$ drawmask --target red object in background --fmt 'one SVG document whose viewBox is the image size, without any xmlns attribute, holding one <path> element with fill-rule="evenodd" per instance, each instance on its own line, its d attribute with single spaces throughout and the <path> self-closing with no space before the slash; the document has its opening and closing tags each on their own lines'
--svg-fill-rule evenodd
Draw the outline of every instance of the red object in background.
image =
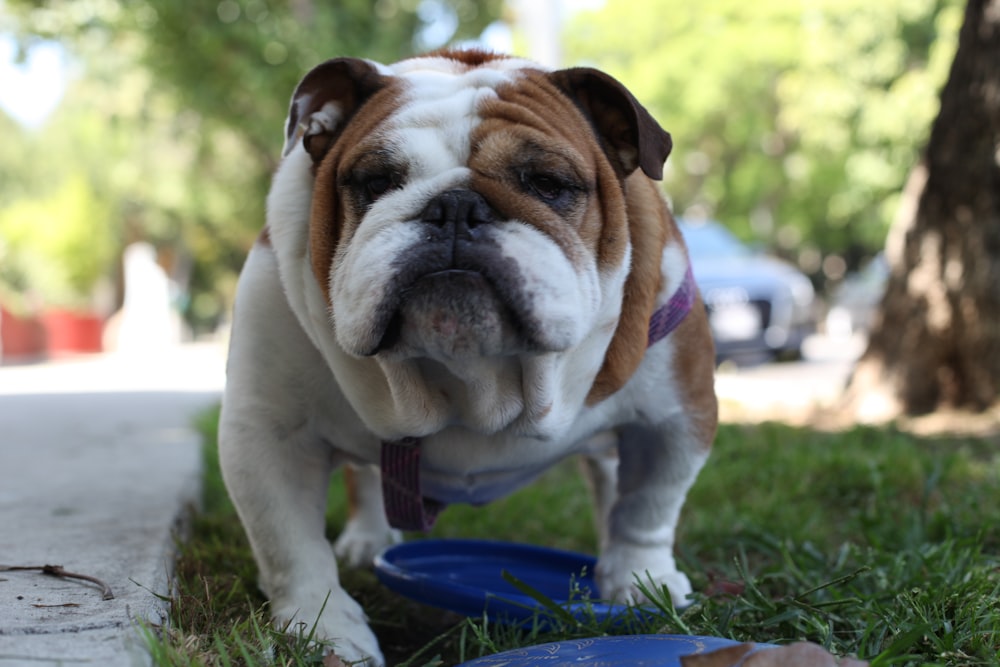
<svg viewBox="0 0 1000 667">
<path fill-rule="evenodd" d="M 34 317 L 19 317 L 4 308 L 0 307 L 0 357 L 7 358 L 25 358 L 38 357 L 44 355 L 46 350 L 46 331 L 41 321 Z"/>
<path fill-rule="evenodd" d="M 102 351 L 102 342 L 103 320 L 95 315 L 65 310 L 49 310 L 42 315 L 42 321 L 46 332 L 47 344 L 46 348 L 49 356 L 55 357 L 81 353 L 96 353 Z"/>
</svg>

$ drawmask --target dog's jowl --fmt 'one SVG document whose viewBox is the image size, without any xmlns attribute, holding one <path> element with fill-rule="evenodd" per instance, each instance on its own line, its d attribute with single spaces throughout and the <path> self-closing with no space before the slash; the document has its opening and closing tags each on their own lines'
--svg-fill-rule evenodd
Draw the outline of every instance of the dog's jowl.
<svg viewBox="0 0 1000 667">
<path fill-rule="evenodd" d="M 634 573 L 666 586 L 679 604 L 692 589 L 673 558 L 675 527 L 686 494 L 708 454 L 716 427 L 712 341 L 681 236 L 657 185 L 672 139 L 623 85 L 600 71 L 582 68 L 549 71 L 525 60 L 467 51 L 438 53 L 389 65 L 348 58 L 329 60 L 308 73 L 292 95 L 283 157 L 268 197 L 266 226 L 246 262 L 238 289 L 220 434 L 224 479 L 247 532 L 276 621 L 313 625 L 344 660 L 383 664 L 382 654 L 360 607 L 339 585 L 336 559 L 359 565 L 399 537 L 399 530 L 426 529 L 449 503 L 484 503 L 511 492 L 570 454 L 587 456 L 601 531 L 597 580 L 604 599 L 638 599 Z M 355 509 L 332 550 L 324 535 L 325 498 L 331 471 L 350 466 Z"/>
</svg>

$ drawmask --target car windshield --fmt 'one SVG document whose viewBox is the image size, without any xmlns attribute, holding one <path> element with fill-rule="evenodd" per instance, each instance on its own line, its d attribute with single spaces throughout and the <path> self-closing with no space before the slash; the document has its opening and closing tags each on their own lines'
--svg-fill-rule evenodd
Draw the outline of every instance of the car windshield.
<svg viewBox="0 0 1000 667">
<path fill-rule="evenodd" d="M 750 250 L 744 245 L 723 226 L 713 222 L 704 223 L 681 223 L 680 227 L 692 256 L 705 258 L 720 259 L 740 257 L 745 257 L 751 254 Z"/>
</svg>

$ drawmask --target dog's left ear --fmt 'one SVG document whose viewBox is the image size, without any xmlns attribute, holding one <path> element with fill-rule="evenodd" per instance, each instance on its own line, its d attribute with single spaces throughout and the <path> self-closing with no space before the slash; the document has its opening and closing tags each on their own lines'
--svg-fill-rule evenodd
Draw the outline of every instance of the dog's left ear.
<svg viewBox="0 0 1000 667">
<path fill-rule="evenodd" d="M 350 118 L 373 94 L 385 86 L 386 80 L 371 62 L 354 58 L 335 58 L 320 64 L 305 75 L 293 94 L 286 126 L 286 137 L 283 155 L 287 156 L 300 138 L 305 148 L 315 163 L 321 161 Z"/>
<path fill-rule="evenodd" d="M 570 68 L 549 73 L 549 79 L 580 108 L 590 121 L 601 141 L 604 149 L 620 178 L 625 178 L 639 167 L 649 177 L 656 180 L 662 179 L 664 162 L 672 150 L 672 141 L 669 133 L 662 129 L 651 115 L 622 84 L 608 74 L 592 68 Z"/>
</svg>

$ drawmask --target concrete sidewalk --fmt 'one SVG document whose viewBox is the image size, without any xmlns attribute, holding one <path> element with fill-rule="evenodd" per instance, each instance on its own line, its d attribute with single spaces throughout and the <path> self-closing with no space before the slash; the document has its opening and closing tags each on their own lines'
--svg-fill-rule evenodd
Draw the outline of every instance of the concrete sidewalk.
<svg viewBox="0 0 1000 667">
<path fill-rule="evenodd" d="M 115 598 L 103 601 L 99 586 L 85 581 L 48 576 L 32 571 L 0 571 L 0 667 L 89 664 L 115 667 L 149 664 L 134 622 L 162 623 L 166 607 L 157 595 L 166 595 L 175 552 L 173 535 L 200 494 L 200 439 L 191 426 L 194 415 L 218 401 L 224 380 L 224 350 L 218 345 L 188 345 L 144 357 L 104 355 L 43 364 L 0 367 L 0 566 L 60 565 L 68 571 L 97 578 L 110 586 Z"/>
</svg>

